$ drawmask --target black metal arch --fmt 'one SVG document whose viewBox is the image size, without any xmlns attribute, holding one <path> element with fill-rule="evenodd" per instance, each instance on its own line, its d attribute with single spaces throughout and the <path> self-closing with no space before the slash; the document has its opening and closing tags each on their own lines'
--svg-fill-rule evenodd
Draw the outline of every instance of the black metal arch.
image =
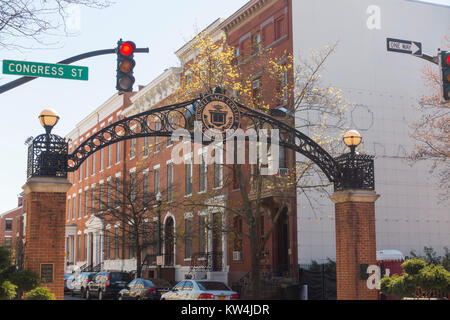
<svg viewBox="0 0 450 320">
<path fill-rule="evenodd" d="M 270 115 L 254 110 L 235 102 L 240 109 L 241 123 L 251 124 L 255 128 L 279 129 L 284 135 L 279 141 L 280 145 L 295 151 L 305 156 L 318 165 L 330 181 L 334 183 L 336 190 L 348 188 L 374 189 L 373 157 L 364 155 L 346 154 L 335 159 L 319 145 L 310 138 L 296 129 Z M 135 138 L 152 136 L 169 137 L 177 129 L 187 129 L 194 138 L 193 124 L 196 106 L 204 98 L 200 96 L 199 98 L 181 103 L 153 109 L 120 120 L 99 131 L 86 140 L 68 156 L 68 172 L 76 171 L 87 158 L 94 153 L 110 145 L 121 141 Z M 182 120 L 177 123 L 171 123 L 170 118 L 176 114 Z M 155 127 L 157 123 L 161 124 L 159 128 Z"/>
</svg>

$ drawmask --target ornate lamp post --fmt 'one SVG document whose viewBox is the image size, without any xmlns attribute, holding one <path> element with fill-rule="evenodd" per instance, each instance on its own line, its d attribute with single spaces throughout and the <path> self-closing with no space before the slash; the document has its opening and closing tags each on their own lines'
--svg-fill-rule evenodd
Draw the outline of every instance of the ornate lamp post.
<svg viewBox="0 0 450 320">
<path fill-rule="evenodd" d="M 350 152 L 335 158 L 339 178 L 335 183 L 335 191 L 330 197 L 335 204 L 336 255 L 337 287 L 337 299 L 364 300 L 378 299 L 378 293 L 367 282 L 368 276 L 367 271 L 369 265 L 376 265 L 375 201 L 380 197 L 375 193 L 374 166 L 374 157 L 369 155 L 355 153 L 356 147 L 361 144 L 362 138 L 358 131 L 351 130 L 346 132 L 343 138 L 344 143 L 350 148 Z"/>
<path fill-rule="evenodd" d="M 23 188 L 26 195 L 27 207 L 26 232 L 26 243 L 24 257 L 24 268 L 38 273 L 43 280 L 43 285 L 49 288 L 59 301 L 64 299 L 64 283 L 63 276 L 65 272 L 65 217 L 67 197 L 66 193 L 72 185 L 66 180 L 67 174 L 68 144 L 63 138 L 51 133 L 53 127 L 57 124 L 59 117 L 54 110 L 46 109 L 38 117 L 46 132 L 38 136 L 29 144 L 28 151 L 27 181 Z"/>
<path fill-rule="evenodd" d="M 158 261 L 158 259 L 161 259 L 161 254 L 162 248 L 161 250 L 162 245 L 161 244 L 162 240 L 161 233 L 161 209 L 162 197 L 160 192 L 158 192 L 156 196 L 157 209 L 158 221 L 158 229 L 157 254 L 158 254 L 157 261 L 157 275 L 158 279 L 161 279 L 161 265 L 162 261 Z"/>
<path fill-rule="evenodd" d="M 64 139 L 57 135 L 51 134 L 52 129 L 59 122 L 59 117 L 53 109 L 45 109 L 40 113 L 39 118 L 41 124 L 45 129 L 46 133 L 40 135 L 33 140 L 29 147 L 28 154 L 28 167 L 27 178 L 29 179 L 36 176 L 61 177 L 67 177 L 68 144 Z"/>
</svg>

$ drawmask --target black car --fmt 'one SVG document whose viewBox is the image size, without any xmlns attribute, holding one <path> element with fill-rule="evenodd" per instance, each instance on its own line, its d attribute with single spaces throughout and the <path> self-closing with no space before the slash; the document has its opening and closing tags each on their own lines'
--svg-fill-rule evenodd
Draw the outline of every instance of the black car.
<svg viewBox="0 0 450 320">
<path fill-rule="evenodd" d="M 121 300 L 160 300 L 161 295 L 170 290 L 171 286 L 169 282 L 165 280 L 161 279 L 151 279 L 137 278 L 132 281 L 123 289 L 119 292 L 118 299 Z"/>
<path fill-rule="evenodd" d="M 114 299 L 116 298 L 120 290 L 124 289 L 129 282 L 131 282 L 132 278 L 130 274 L 125 272 L 117 271 L 103 271 L 96 274 L 92 281 L 90 282 L 86 288 L 86 299 L 91 299 L 92 297 L 96 297 L 100 300 L 111 298 Z"/>
<path fill-rule="evenodd" d="M 88 285 L 94 278 L 96 274 L 97 273 L 91 272 L 83 272 L 77 276 L 73 281 L 71 285 L 71 292 L 73 297 L 76 294 L 80 294 L 82 298 L 85 298 L 86 293 L 86 289 Z"/>
</svg>

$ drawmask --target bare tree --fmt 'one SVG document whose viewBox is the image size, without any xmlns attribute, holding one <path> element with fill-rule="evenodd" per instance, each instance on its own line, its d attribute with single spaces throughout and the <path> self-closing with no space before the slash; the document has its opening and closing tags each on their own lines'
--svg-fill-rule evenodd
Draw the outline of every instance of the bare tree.
<svg viewBox="0 0 450 320">
<path fill-rule="evenodd" d="M 108 257 L 110 253 L 109 250 L 115 250 L 116 254 L 119 252 L 119 248 L 122 248 L 122 258 L 125 253 L 127 247 L 130 258 L 136 257 L 136 273 L 137 277 L 142 277 L 143 259 L 147 253 L 147 248 L 156 246 L 158 239 L 157 235 L 158 227 L 158 212 L 166 210 L 169 204 L 172 209 L 175 205 L 175 201 L 168 203 L 166 190 L 161 190 L 156 192 L 150 192 L 149 183 L 151 172 L 147 170 L 138 170 L 135 172 L 130 172 L 129 175 L 121 177 L 112 177 L 103 184 L 99 185 L 95 198 L 95 207 L 93 208 L 95 216 L 103 220 L 105 239 L 105 252 Z M 165 201 L 158 200 L 158 192 Z"/>
<path fill-rule="evenodd" d="M 441 103 L 441 80 L 439 74 L 434 65 L 427 64 L 424 68 L 423 73 L 423 77 L 426 87 L 430 88 L 431 93 L 422 97 L 420 101 L 420 110 L 422 114 L 421 118 L 412 125 L 411 137 L 416 141 L 415 149 L 411 155 L 412 161 L 430 160 L 432 164 L 430 168 L 430 172 L 436 174 L 440 182 L 440 197 L 442 201 L 448 200 L 450 196 L 450 118 L 450 103 Z M 444 38 L 445 47 L 450 47 L 450 35 Z"/>
<path fill-rule="evenodd" d="M 48 45 L 47 40 L 43 40 L 45 36 L 53 36 L 59 34 L 68 35 L 67 24 L 68 12 L 72 6 L 83 6 L 100 9 L 105 8 L 111 5 L 111 0 L 47 0 L 43 1 L 39 0 L 0 0 L 0 47 L 7 48 L 23 48 L 28 46 L 23 44 L 30 40 L 41 45 Z"/>
</svg>

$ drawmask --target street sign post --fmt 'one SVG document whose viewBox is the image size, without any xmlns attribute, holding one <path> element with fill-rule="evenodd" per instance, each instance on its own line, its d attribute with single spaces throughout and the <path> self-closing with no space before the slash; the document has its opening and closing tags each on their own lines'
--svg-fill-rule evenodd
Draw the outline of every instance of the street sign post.
<svg viewBox="0 0 450 320">
<path fill-rule="evenodd" d="M 88 81 L 88 67 L 66 65 L 60 64 L 53 64 L 36 62 L 32 62 L 9 60 L 3 60 L 3 74 L 19 75 L 31 77 L 40 77 L 55 78 L 77 80 L 81 80 Z"/>
<path fill-rule="evenodd" d="M 399 39 L 387 38 L 387 51 L 410 54 L 417 56 L 421 56 L 422 54 L 422 43 L 414 41 L 404 40 Z"/>
</svg>

